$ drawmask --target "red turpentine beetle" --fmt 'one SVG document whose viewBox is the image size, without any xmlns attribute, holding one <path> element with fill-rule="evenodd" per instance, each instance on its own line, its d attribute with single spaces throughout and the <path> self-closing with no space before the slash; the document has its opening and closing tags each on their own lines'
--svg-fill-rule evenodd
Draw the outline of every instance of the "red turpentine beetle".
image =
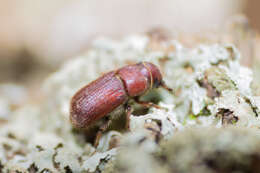
<svg viewBox="0 0 260 173">
<path fill-rule="evenodd" d="M 102 76 L 89 84 L 85 86 L 81 89 L 73 96 L 71 100 L 70 111 L 70 119 L 73 126 L 77 129 L 88 129 L 94 126 L 98 126 L 99 130 L 96 136 L 94 145 L 97 146 L 100 138 L 102 134 L 108 127 L 111 122 L 115 117 L 113 114 L 118 108 L 126 110 L 126 128 L 129 128 L 129 122 L 132 109 L 128 103 L 130 99 L 134 100 L 138 103 L 144 106 L 153 106 L 158 108 L 160 107 L 150 102 L 144 102 L 139 100 L 139 97 L 145 94 L 151 89 L 155 88 L 162 87 L 171 92 L 173 90 L 166 86 L 164 82 L 160 71 L 157 66 L 151 63 L 147 62 L 142 62 L 137 64 L 132 65 L 128 65 L 121 68 L 107 73 Z"/>
</svg>

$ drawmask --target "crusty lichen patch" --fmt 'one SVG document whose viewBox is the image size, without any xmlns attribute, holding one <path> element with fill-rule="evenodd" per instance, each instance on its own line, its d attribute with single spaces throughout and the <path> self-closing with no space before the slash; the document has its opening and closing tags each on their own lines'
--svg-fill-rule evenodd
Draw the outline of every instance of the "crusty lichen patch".
<svg viewBox="0 0 260 173">
<path fill-rule="evenodd" d="M 162 141 L 159 145 L 158 150 L 152 153 L 147 152 L 143 149 L 143 145 L 139 143 L 133 143 L 129 146 L 128 144 L 123 145 L 116 158 L 114 167 L 116 173 L 137 173 L 141 170 L 149 170 L 150 173 L 157 173 L 184 172 L 205 173 L 228 172 L 232 173 L 235 172 L 258 172 L 260 168 L 258 163 L 260 155 L 259 150 L 260 138 L 260 134 L 253 129 L 245 128 L 231 127 L 220 129 L 209 127 L 198 129 L 196 128 L 183 131 L 177 133 L 168 140 Z"/>
<path fill-rule="evenodd" d="M 161 145 L 161 149 L 156 157 L 163 164 L 168 168 L 169 172 L 202 172 L 206 173 L 225 172 L 258 172 L 260 169 L 258 162 L 260 157 L 259 149 L 260 139 L 260 133 L 254 129 L 242 128 L 233 128 L 227 128 L 220 129 L 212 128 L 207 128 L 203 130 L 199 129 L 191 129 L 181 133 L 176 134 L 171 140 L 163 142 Z"/>
<path fill-rule="evenodd" d="M 93 44 L 93 48 L 84 54 L 68 61 L 57 72 L 53 74 L 44 82 L 42 91 L 46 97 L 39 103 L 28 104 L 17 109 L 8 109 L 13 101 L 6 102 L 6 98 L 0 99 L 0 110 L 4 110 L 0 117 L 0 170 L 6 172 L 18 171 L 23 172 L 114 172 L 114 168 L 120 172 L 162 172 L 167 172 L 173 169 L 170 165 L 177 165 L 173 170 L 189 171 L 192 166 L 197 165 L 196 158 L 198 154 L 196 150 L 198 147 L 202 152 L 206 151 L 201 147 L 211 147 L 209 165 L 214 159 L 214 167 L 219 168 L 219 158 L 214 156 L 218 147 L 228 143 L 230 148 L 237 147 L 238 153 L 249 152 L 249 156 L 244 158 L 251 158 L 250 154 L 257 150 L 244 149 L 250 146 L 249 142 L 245 145 L 238 140 L 250 139 L 254 146 L 260 138 L 253 138 L 254 133 L 258 134 L 260 105 L 260 98 L 254 95 L 251 87 L 252 73 L 250 69 L 241 66 L 239 62 L 240 56 L 239 51 L 232 45 L 201 45 L 191 49 L 183 47 L 178 41 L 167 39 L 157 41 L 146 35 L 134 35 L 118 41 L 103 38 L 96 40 Z M 100 143 L 96 150 L 83 132 L 75 132 L 69 121 L 69 106 L 71 98 L 77 90 L 103 74 L 127 64 L 139 62 L 140 61 L 148 61 L 154 63 L 160 68 L 166 83 L 175 91 L 170 93 L 162 89 L 154 90 L 142 97 L 142 99 L 152 101 L 160 105 L 162 109 L 151 108 L 144 110 L 134 103 L 133 105 L 138 111 L 130 117 L 130 133 L 121 128 L 112 127 L 109 131 L 102 135 Z M 247 138 L 244 131 L 224 129 L 214 132 L 214 128 L 221 128 L 228 126 L 237 126 L 237 128 L 248 128 L 257 127 L 248 132 L 251 136 Z M 198 171 L 209 171 L 204 155 L 200 159 L 202 166 L 198 167 Z M 168 154 L 164 152 L 174 139 L 178 140 Z M 184 151 L 180 155 L 174 152 L 183 147 L 188 148 L 189 153 Z M 194 129 L 198 129 L 190 135 L 189 131 L 185 133 L 187 129 Z M 234 137 L 237 142 L 233 143 L 227 136 Z M 216 127 L 207 131 L 202 127 Z M 162 153 L 160 158 L 154 157 L 156 153 Z M 235 162 L 243 165 L 248 164 L 240 162 Z M 229 166 L 222 169 L 229 170 Z M 202 135 L 197 137 L 195 133 Z M 235 138 L 236 134 L 241 137 Z M 172 159 L 175 156 L 181 157 Z M 183 142 L 187 136 L 187 141 Z M 218 138 L 214 139 L 215 134 Z"/>
</svg>

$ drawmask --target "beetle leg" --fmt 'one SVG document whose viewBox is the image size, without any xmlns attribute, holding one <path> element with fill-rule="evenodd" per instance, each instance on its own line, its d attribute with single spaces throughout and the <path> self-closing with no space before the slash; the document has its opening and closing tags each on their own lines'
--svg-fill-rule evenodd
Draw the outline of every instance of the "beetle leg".
<svg viewBox="0 0 260 173">
<path fill-rule="evenodd" d="M 129 127 L 130 121 L 130 117 L 133 111 L 132 107 L 129 105 L 127 105 L 126 112 L 126 129 L 128 130 L 131 128 Z"/>
<path fill-rule="evenodd" d="M 140 101 L 139 98 L 140 97 L 137 97 L 133 99 L 137 102 L 135 103 L 137 103 L 145 107 L 154 107 L 158 109 L 163 109 L 161 107 L 151 102 Z"/>
<path fill-rule="evenodd" d="M 168 91 L 172 93 L 173 91 L 173 89 L 167 86 L 165 82 L 163 81 L 162 81 L 160 86 Z"/>
<path fill-rule="evenodd" d="M 108 127 L 112 121 L 111 119 L 108 119 L 99 129 L 96 135 L 95 141 L 94 144 L 95 149 L 97 146 L 98 146 L 100 138 L 101 138 L 102 134 Z"/>
</svg>

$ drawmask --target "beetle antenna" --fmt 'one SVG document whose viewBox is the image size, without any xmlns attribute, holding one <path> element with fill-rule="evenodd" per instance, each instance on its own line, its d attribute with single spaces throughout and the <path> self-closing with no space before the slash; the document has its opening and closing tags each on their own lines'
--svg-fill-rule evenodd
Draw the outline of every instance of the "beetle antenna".
<svg viewBox="0 0 260 173">
<path fill-rule="evenodd" d="M 173 89 L 167 86 L 165 82 L 163 80 L 161 83 L 161 87 L 167 90 L 168 92 L 173 93 Z"/>
</svg>

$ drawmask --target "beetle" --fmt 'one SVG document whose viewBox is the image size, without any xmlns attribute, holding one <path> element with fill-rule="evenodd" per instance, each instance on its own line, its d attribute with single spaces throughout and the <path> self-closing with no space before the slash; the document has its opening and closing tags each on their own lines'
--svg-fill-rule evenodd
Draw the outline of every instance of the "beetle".
<svg viewBox="0 0 260 173">
<path fill-rule="evenodd" d="M 131 99 L 140 104 L 147 107 L 152 106 L 159 108 L 159 106 L 150 102 L 139 101 L 140 97 L 154 88 L 162 87 L 171 92 L 172 92 L 172 89 L 168 87 L 165 83 L 162 78 L 162 74 L 157 66 L 149 62 L 141 62 L 139 63 L 125 66 L 116 70 L 108 72 L 94 81 L 89 84 L 85 86 L 81 89 L 72 97 L 70 105 L 70 120 L 74 128 L 79 129 L 90 129 L 91 127 L 98 126 L 99 129 L 96 135 L 94 146 L 97 147 L 100 138 L 103 132 L 107 129 L 109 125 L 118 115 L 116 112 L 121 112 L 117 110 L 126 110 L 126 128 L 129 129 L 129 125 L 130 117 L 132 110 L 131 106 L 128 104 Z"/>
</svg>

